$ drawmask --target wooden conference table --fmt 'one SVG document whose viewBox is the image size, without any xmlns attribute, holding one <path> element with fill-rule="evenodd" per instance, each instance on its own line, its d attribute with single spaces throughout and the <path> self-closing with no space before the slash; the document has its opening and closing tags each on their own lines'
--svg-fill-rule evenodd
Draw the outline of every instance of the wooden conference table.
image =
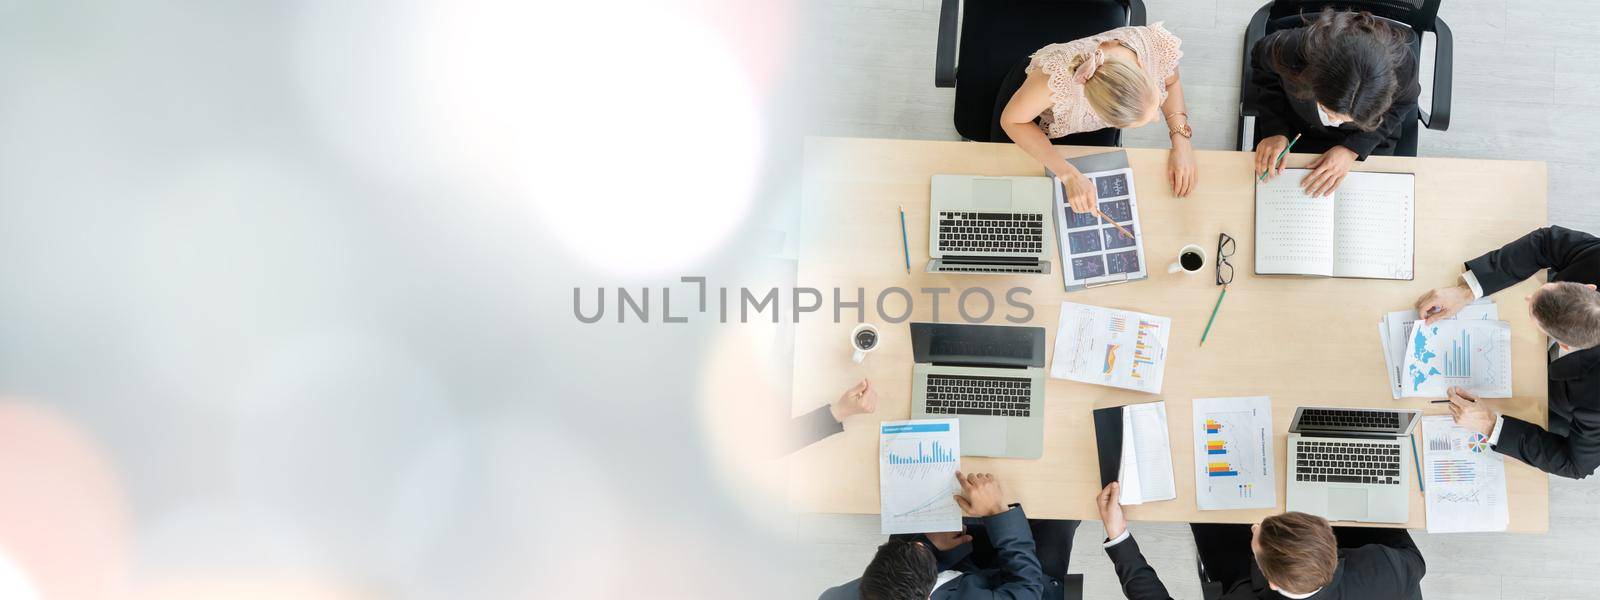
<svg viewBox="0 0 1600 600">
<path fill-rule="evenodd" d="M 1254 276 L 1252 153 L 1197 151 L 1200 175 L 1196 190 L 1183 200 L 1170 196 L 1164 149 L 1127 149 L 1135 180 L 1150 276 L 1146 281 L 1065 293 L 1058 252 L 1051 243 L 1052 275 L 925 274 L 931 174 L 1040 175 L 1041 166 L 1011 144 L 811 138 L 806 145 L 797 285 L 823 290 L 824 308 L 796 324 L 792 409 L 796 415 L 831 401 L 854 382 L 868 376 L 881 395 L 877 412 L 847 419 L 844 432 L 799 451 L 789 459 L 788 506 L 799 512 L 878 513 L 877 422 L 909 418 L 912 363 L 908 325 L 884 322 L 873 302 L 884 288 L 905 287 L 915 299 L 910 321 L 933 321 L 931 298 L 919 288 L 952 288 L 940 298 L 940 321 L 961 322 L 954 296 L 966 287 L 986 287 L 997 301 L 991 324 L 1007 324 L 1006 289 L 1024 285 L 1035 314 L 1027 325 L 1045 327 L 1052 348 L 1062 300 L 1169 316 L 1173 323 L 1161 396 L 1047 378 L 1044 456 L 1038 460 L 962 457 L 963 471 L 996 473 L 1010 497 L 1036 518 L 1098 519 L 1093 497 L 1100 488 L 1090 409 L 1165 399 L 1178 498 L 1126 508 L 1128 519 L 1191 522 L 1251 522 L 1284 509 L 1287 429 L 1296 405 L 1420 408 L 1427 414 L 1448 414 L 1447 406 L 1422 399 L 1391 399 L 1376 324 L 1385 312 L 1407 308 L 1429 288 L 1455 284 L 1466 261 L 1546 224 L 1546 168 L 1542 162 L 1376 157 L 1357 165 L 1360 170 L 1416 173 L 1416 278 L 1410 281 Z M 1260 395 L 1272 398 L 1278 508 L 1269 510 L 1198 511 L 1195 498 L 1191 426 L 1193 398 Z M 1493 296 L 1513 331 L 1514 399 L 1486 401 L 1505 413 L 1542 425 L 1546 420 L 1546 357 L 1544 339 L 1532 324 L 1523 300 L 1539 283 L 1531 279 Z M 1511 532 L 1544 532 L 1548 525 L 1547 475 L 1516 460 L 1506 459 Z M 834 286 L 850 301 L 857 287 L 866 289 L 866 318 L 883 332 L 880 345 L 862 364 L 852 364 L 848 341 L 855 309 L 833 324 L 830 311 Z M 1234 280 L 1204 347 L 1198 341 L 1218 294 L 1212 267 L 1219 232 L 1237 239 Z M 1190 242 L 1208 249 L 1207 266 L 1197 274 L 1167 274 L 1165 267 Z M 1413 465 L 1407 464 L 1412 484 L 1409 528 L 1425 527 L 1425 509 Z M 897 205 L 905 208 L 913 273 L 904 272 Z M 1058 147 L 1067 157 L 1106 151 L 1103 147 Z M 888 314 L 903 313 L 903 299 L 888 299 Z M 1287 166 L 1304 166 L 1313 155 L 1292 155 Z M 974 295 L 968 306 L 981 314 L 982 299 Z"/>
</svg>

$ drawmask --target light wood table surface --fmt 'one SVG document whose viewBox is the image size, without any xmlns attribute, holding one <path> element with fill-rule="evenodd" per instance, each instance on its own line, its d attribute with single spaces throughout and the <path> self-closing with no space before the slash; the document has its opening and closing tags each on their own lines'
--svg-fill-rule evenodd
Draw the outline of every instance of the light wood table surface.
<svg viewBox="0 0 1600 600">
<path fill-rule="evenodd" d="M 1008 495 L 1036 518 L 1098 519 L 1093 497 L 1100 487 L 1090 412 L 1093 408 L 1165 400 L 1178 499 L 1126 507 L 1130 520 L 1198 522 L 1250 522 L 1283 510 L 1287 429 L 1296 405 L 1418 408 L 1426 414 L 1448 414 L 1447 406 L 1422 399 L 1391 399 L 1376 324 L 1385 312 L 1408 308 L 1429 288 L 1456 284 L 1466 261 L 1546 224 L 1546 167 L 1542 162 L 1376 157 L 1357 165 L 1358 170 L 1416 173 L 1416 279 L 1409 281 L 1254 276 L 1252 154 L 1226 151 L 1198 151 L 1199 183 L 1189 198 L 1173 198 L 1166 180 L 1167 150 L 1130 149 L 1150 279 L 1073 293 L 1064 292 L 1058 250 L 1050 237 L 1052 275 L 925 274 L 931 174 L 1040 175 L 1042 168 L 1014 144 L 815 138 L 806 141 L 797 285 L 822 289 L 824 309 L 801 319 L 795 328 L 793 410 L 797 415 L 831 401 L 856 380 L 871 378 L 881 397 L 876 413 L 848 418 L 844 431 L 790 456 L 788 502 L 794 512 L 878 513 L 877 422 L 909 417 L 912 362 L 907 323 L 886 323 L 873 305 L 879 291 L 895 286 L 909 290 L 915 302 L 909 321 L 934 321 L 930 295 L 920 288 L 951 288 L 940 297 L 938 321 L 962 322 L 954 296 L 967 287 L 987 287 L 997 302 L 991 325 L 1022 312 L 1005 304 L 1005 291 L 1018 286 L 1032 290 L 1020 299 L 1034 308 L 1028 325 L 1045 328 L 1052 352 L 1062 300 L 1167 316 L 1173 320 L 1162 395 L 1153 395 L 1047 377 L 1044 455 L 1038 460 L 962 457 L 963 471 L 996 473 Z M 1260 395 L 1272 397 L 1278 508 L 1269 510 L 1199 511 L 1196 506 L 1192 454 L 1192 398 Z M 1547 399 L 1545 339 L 1530 321 L 1524 299 L 1540 282 L 1531 279 L 1493 296 L 1513 331 L 1514 399 L 1486 401 L 1508 414 L 1544 425 Z M 1543 532 L 1548 526 L 1547 475 L 1507 457 L 1510 531 Z M 860 364 L 851 363 L 848 335 L 856 323 L 853 308 L 834 324 L 831 305 L 835 286 L 849 302 L 859 287 L 866 291 L 865 319 L 882 329 L 881 345 Z M 1219 291 L 1211 269 L 1220 232 L 1236 238 L 1235 277 L 1204 347 L 1197 344 Z M 1168 274 L 1165 268 L 1189 242 L 1207 248 L 1208 266 L 1197 274 Z M 1412 464 L 1406 464 L 1412 486 L 1409 528 L 1425 527 L 1425 509 Z M 897 205 L 905 208 L 913 272 L 904 272 Z M 1105 152 L 1105 148 L 1057 147 L 1066 157 Z M 885 307 L 890 317 L 903 312 L 903 300 L 891 296 Z M 1296 154 L 1287 163 L 1303 167 L 1314 156 Z M 982 313 L 981 297 L 969 298 L 969 312 Z"/>
</svg>

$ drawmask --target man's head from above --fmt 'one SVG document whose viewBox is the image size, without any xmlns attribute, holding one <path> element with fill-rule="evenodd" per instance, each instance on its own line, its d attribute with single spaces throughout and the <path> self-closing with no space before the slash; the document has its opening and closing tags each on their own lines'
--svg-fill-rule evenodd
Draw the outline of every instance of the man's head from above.
<svg viewBox="0 0 1600 600">
<path fill-rule="evenodd" d="M 1257 564 L 1273 589 L 1294 594 L 1307 594 L 1322 588 L 1331 582 L 1338 563 L 1337 543 L 1330 525 L 1323 518 L 1299 512 L 1286 512 L 1278 515 L 1267 517 L 1252 527 L 1252 548 Z"/>
<path fill-rule="evenodd" d="M 1542 331 L 1568 349 L 1584 349 L 1600 346 L 1600 295 L 1595 285 L 1570 282 L 1550 282 L 1541 286 L 1526 298 L 1531 316 Z"/>
<path fill-rule="evenodd" d="M 925 600 L 930 596 L 937 578 L 937 561 L 932 549 L 918 541 L 891 540 L 879 546 L 873 559 L 866 568 L 860 581 L 860 592 L 862 600 Z"/>
</svg>

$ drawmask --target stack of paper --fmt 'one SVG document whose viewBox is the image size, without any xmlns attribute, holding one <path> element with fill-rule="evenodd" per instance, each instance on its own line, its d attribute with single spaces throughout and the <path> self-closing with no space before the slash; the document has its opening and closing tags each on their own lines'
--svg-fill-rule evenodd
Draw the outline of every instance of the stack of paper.
<svg viewBox="0 0 1600 600">
<path fill-rule="evenodd" d="M 1170 500 L 1176 498 L 1167 419 L 1164 402 L 1124 406 L 1121 466 L 1119 475 L 1121 505 L 1135 505 L 1153 501 Z"/>
<path fill-rule="evenodd" d="M 1197 503 L 1200 510 L 1225 510 L 1276 507 L 1271 406 L 1269 397 L 1243 397 L 1239 398 L 1203 398 L 1193 400 L 1195 481 Z"/>
<path fill-rule="evenodd" d="M 1425 459 L 1423 464 L 1426 487 L 1427 528 L 1430 533 L 1505 531 L 1509 521 L 1503 457 L 1491 450 L 1486 435 L 1455 426 L 1451 416 L 1425 416 L 1423 422 Z"/>
<path fill-rule="evenodd" d="M 1409 389 L 1406 367 L 1408 346 L 1411 341 L 1415 323 L 1419 320 L 1415 310 L 1403 310 L 1387 313 L 1378 326 L 1393 398 L 1412 397 L 1443 397 L 1444 392 L 1432 393 L 1432 387 L 1428 387 L 1429 393 Z M 1481 299 L 1464 308 L 1456 315 L 1443 321 L 1479 320 L 1498 321 L 1497 305 L 1487 299 Z M 1490 397 L 1509 397 L 1509 360 L 1504 364 L 1506 370 L 1504 395 L 1491 385 L 1475 385 L 1470 381 L 1464 382 L 1470 391 L 1481 392 Z M 1463 385 L 1459 382 L 1442 385 Z"/>
<path fill-rule="evenodd" d="M 961 527 L 961 511 L 953 497 L 961 491 L 954 475 L 959 466 L 960 450 L 959 420 L 955 419 L 927 419 L 922 420 L 882 422 L 880 428 L 880 508 L 882 533 L 887 534 L 959 531 Z"/>
<path fill-rule="evenodd" d="M 1170 318 L 1067 302 L 1062 302 L 1051 373 L 1052 377 L 1152 393 L 1160 393 L 1171 326 Z"/>
</svg>

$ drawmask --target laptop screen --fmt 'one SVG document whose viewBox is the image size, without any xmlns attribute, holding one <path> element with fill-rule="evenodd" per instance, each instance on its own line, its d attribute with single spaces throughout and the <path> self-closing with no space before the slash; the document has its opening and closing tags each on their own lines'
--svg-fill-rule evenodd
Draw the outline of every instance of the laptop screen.
<svg viewBox="0 0 1600 600">
<path fill-rule="evenodd" d="M 1045 359 L 1045 329 L 1036 327 L 1025 327 L 913 322 L 910 326 L 915 362 L 952 365 L 1006 367 L 1043 367 Z"/>
</svg>

